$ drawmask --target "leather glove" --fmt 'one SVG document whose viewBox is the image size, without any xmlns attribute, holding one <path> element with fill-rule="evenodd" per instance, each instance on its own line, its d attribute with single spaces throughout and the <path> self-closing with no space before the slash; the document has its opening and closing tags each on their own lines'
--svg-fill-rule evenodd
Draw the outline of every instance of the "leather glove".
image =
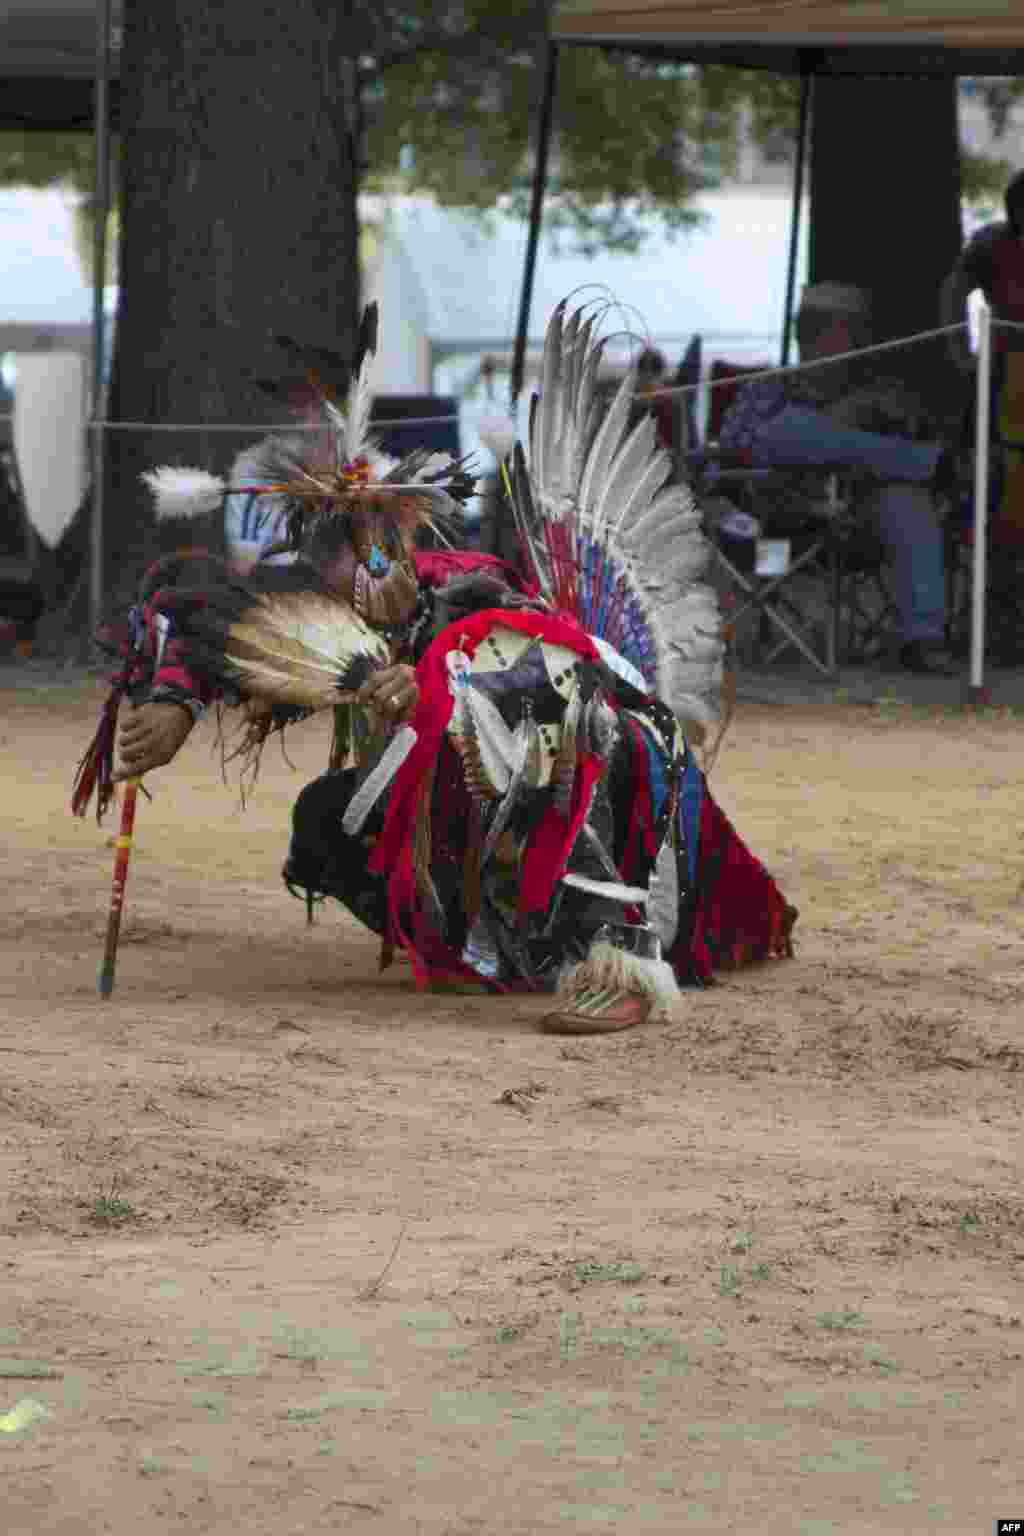
<svg viewBox="0 0 1024 1536">
<path fill-rule="evenodd" d="M 117 770 L 113 777 L 116 782 L 141 775 L 172 760 L 193 728 L 194 722 L 190 710 L 176 704 L 149 702 L 130 712 L 123 720 L 119 730 Z"/>
</svg>

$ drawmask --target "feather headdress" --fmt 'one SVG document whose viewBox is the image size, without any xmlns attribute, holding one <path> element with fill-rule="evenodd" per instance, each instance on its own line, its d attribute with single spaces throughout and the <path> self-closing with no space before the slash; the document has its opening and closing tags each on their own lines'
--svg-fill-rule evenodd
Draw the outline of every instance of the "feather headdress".
<svg viewBox="0 0 1024 1536">
<path fill-rule="evenodd" d="M 724 651 L 715 592 L 701 580 L 711 554 L 700 527 L 700 512 L 687 485 L 668 483 L 672 467 L 670 455 L 656 446 L 654 421 L 647 415 L 632 425 L 636 373 L 630 369 L 606 409 L 596 388 L 603 347 L 582 309 L 567 314 L 565 301 L 557 307 L 546 333 L 539 393 L 532 400 L 528 459 L 518 443 L 512 454 L 507 483 L 522 544 L 541 592 L 553 607 L 570 612 L 594 638 L 615 650 L 679 716 L 705 723 L 715 718 Z"/>
<path fill-rule="evenodd" d="M 386 506 L 396 522 L 408 530 L 427 524 L 442 533 L 446 521 L 475 489 L 464 460 L 419 449 L 396 461 L 381 455 L 370 431 L 373 401 L 372 376 L 377 344 L 378 317 L 376 303 L 364 311 L 347 399 L 339 405 L 335 387 L 314 367 L 306 371 L 311 387 L 318 388 L 325 432 L 270 437 L 247 455 L 249 466 L 244 487 L 198 469 L 163 466 L 142 476 L 155 498 L 157 520 L 208 515 L 235 490 L 283 497 L 288 505 L 289 544 L 297 551 L 310 553 L 328 534 L 334 520 L 358 518 L 364 508 Z"/>
</svg>

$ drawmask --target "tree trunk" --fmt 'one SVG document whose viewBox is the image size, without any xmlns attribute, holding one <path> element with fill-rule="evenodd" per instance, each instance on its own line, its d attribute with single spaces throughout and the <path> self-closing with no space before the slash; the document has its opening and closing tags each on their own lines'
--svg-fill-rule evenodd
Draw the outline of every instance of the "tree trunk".
<svg viewBox="0 0 1024 1536">
<path fill-rule="evenodd" d="M 851 283 L 866 288 L 872 294 L 875 340 L 905 337 L 939 326 L 939 289 L 960 251 L 962 240 L 956 79 L 820 77 L 814 83 L 811 156 L 810 280 Z M 955 418 L 959 405 L 958 377 L 948 364 L 941 339 L 879 356 L 878 367 L 906 379 L 945 423 Z"/>
<path fill-rule="evenodd" d="M 145 0 L 134 0 L 125 8 L 121 103 L 122 161 L 120 297 L 109 416 L 115 421 L 183 424 L 262 423 L 283 417 L 255 385 L 281 362 L 271 343 L 275 332 L 347 352 L 353 340 L 358 299 L 356 175 L 344 95 L 345 27 L 335 0 Z M 253 433 L 113 430 L 107 434 L 107 504 L 104 534 L 106 607 L 131 601 L 141 568 L 160 546 L 140 472 L 161 463 L 197 465 L 222 474 Z M 219 516 L 196 534 L 222 536 Z"/>
</svg>

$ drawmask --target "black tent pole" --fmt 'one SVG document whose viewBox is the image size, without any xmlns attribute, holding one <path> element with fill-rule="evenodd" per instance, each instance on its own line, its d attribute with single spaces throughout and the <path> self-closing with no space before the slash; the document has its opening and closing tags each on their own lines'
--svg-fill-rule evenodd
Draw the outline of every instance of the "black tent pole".
<svg viewBox="0 0 1024 1536">
<path fill-rule="evenodd" d="M 557 87 L 558 47 L 550 40 L 547 45 L 544 87 L 539 122 L 528 237 L 513 357 L 511 384 L 511 402 L 514 410 L 523 386 L 536 261 L 541 227 L 554 115 L 554 105 Z"/>
<path fill-rule="evenodd" d="M 107 251 L 107 228 L 111 206 L 109 90 L 112 19 L 112 0 L 102 0 L 97 8 L 94 95 L 95 202 L 93 236 L 93 315 L 92 319 L 93 365 L 91 412 L 91 503 L 89 589 L 90 638 L 96 634 L 102 614 L 104 599 L 104 539 L 106 444 L 102 423 L 105 413 L 105 366 L 106 332 L 104 307 Z"/>
<path fill-rule="evenodd" d="M 787 367 L 790 357 L 791 337 L 795 303 L 796 274 L 798 259 L 812 88 L 812 60 L 802 51 L 800 57 L 800 77 L 801 81 L 790 233 L 784 320 L 780 366 Z"/>
</svg>

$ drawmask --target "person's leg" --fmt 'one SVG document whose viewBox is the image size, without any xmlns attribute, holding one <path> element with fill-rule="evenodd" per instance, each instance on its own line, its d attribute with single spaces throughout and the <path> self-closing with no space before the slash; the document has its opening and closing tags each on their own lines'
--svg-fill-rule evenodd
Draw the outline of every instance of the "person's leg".
<svg viewBox="0 0 1024 1536">
<path fill-rule="evenodd" d="M 934 442 L 923 443 L 900 437 L 871 433 L 841 426 L 825 413 L 794 404 L 760 423 L 750 449 L 754 466 L 802 468 L 858 468 L 866 470 L 880 480 L 925 483 L 932 479 L 942 452 L 941 444 Z"/>
<path fill-rule="evenodd" d="M 907 485 L 887 485 L 878 491 L 875 501 L 879 532 L 892 561 L 894 597 L 901 643 L 943 641 L 945 629 L 945 590 L 943 534 L 931 496 L 923 488 Z"/>
<path fill-rule="evenodd" d="M 957 668 L 945 644 L 946 617 L 945 540 L 932 497 L 922 486 L 891 485 L 880 488 L 873 501 L 880 536 L 891 561 L 901 661 L 909 670 L 937 676 L 954 676 Z"/>
</svg>

